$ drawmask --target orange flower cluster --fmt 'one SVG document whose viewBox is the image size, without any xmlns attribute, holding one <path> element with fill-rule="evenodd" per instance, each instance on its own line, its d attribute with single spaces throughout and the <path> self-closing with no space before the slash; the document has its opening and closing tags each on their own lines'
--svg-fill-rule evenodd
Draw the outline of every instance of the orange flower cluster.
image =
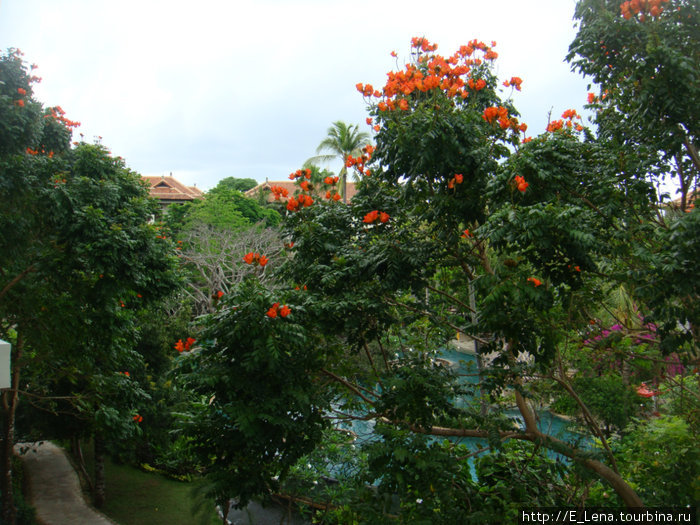
<svg viewBox="0 0 700 525">
<path fill-rule="evenodd" d="M 371 170 L 370 170 L 364 166 L 372 159 L 372 155 L 376 148 L 369 144 L 363 147 L 363 154 L 357 157 L 353 157 L 349 155 L 346 159 L 346 167 L 353 167 L 361 174 L 367 176 L 371 176 Z"/>
<path fill-rule="evenodd" d="M 514 176 L 514 181 L 517 188 L 520 192 L 524 193 L 529 185 L 522 176 L 518 175 Z"/>
<path fill-rule="evenodd" d="M 473 235 L 470 231 L 469 229 L 465 229 L 462 234 L 461 237 L 464 238 L 473 237 Z"/>
<path fill-rule="evenodd" d="M 141 415 L 137 414 L 135 415 L 134 415 L 132 419 L 137 423 L 141 423 L 143 421 L 143 417 Z"/>
<path fill-rule="evenodd" d="M 290 211 L 298 211 L 302 207 L 307 207 L 313 204 L 313 198 L 309 195 L 303 194 L 297 195 L 299 196 L 289 198 L 286 208 Z"/>
<path fill-rule="evenodd" d="M 292 180 L 296 180 L 302 178 L 310 179 L 311 177 L 311 170 L 309 169 L 300 169 L 295 172 L 289 175 L 289 179 Z"/>
<path fill-rule="evenodd" d="M 258 265 L 263 267 L 270 261 L 267 257 L 256 252 L 248 252 L 243 258 L 244 262 L 251 265 Z"/>
<path fill-rule="evenodd" d="M 496 120 L 501 128 L 502 129 L 510 129 L 517 131 L 525 132 L 527 129 L 527 124 L 520 124 L 517 118 L 513 117 L 509 117 L 507 108 L 500 106 L 492 106 L 485 109 L 481 117 L 487 122 L 492 123 Z"/>
<path fill-rule="evenodd" d="M 181 353 L 184 351 L 190 351 L 193 345 L 196 341 L 193 337 L 188 337 L 184 343 L 180 338 L 178 341 L 174 346 L 174 347 L 177 351 Z"/>
<path fill-rule="evenodd" d="M 620 6 L 621 14 L 625 19 L 629 19 L 639 14 L 639 20 L 644 22 L 647 14 L 653 17 L 658 17 L 663 12 L 664 8 L 661 4 L 666 3 L 670 0 L 629 0 L 624 2 Z"/>
<path fill-rule="evenodd" d="M 65 111 L 59 106 L 55 106 L 57 107 L 49 108 L 49 114 L 44 115 L 44 118 L 52 118 L 60 122 L 65 126 L 69 128 L 75 128 L 81 126 L 80 122 L 72 121 L 66 118 L 65 117 Z"/>
<path fill-rule="evenodd" d="M 540 280 L 534 277 L 529 277 L 527 280 L 528 282 L 532 282 L 535 287 L 537 287 L 543 284 Z"/>
<path fill-rule="evenodd" d="M 455 174 L 452 178 L 448 183 L 448 187 L 449 189 L 453 189 L 456 183 L 457 184 L 462 184 L 463 180 L 463 175 L 461 174 Z"/>
<path fill-rule="evenodd" d="M 423 37 L 413 37 L 411 40 L 411 48 L 419 49 L 423 52 L 433 52 L 437 50 L 437 44 L 431 44 L 428 40 Z"/>
<path fill-rule="evenodd" d="M 17 88 L 17 91 L 19 95 L 25 96 L 27 93 L 27 91 L 23 88 Z"/>
<path fill-rule="evenodd" d="M 475 81 L 473 78 L 469 78 L 467 84 L 469 88 L 475 91 L 479 91 L 485 88 L 487 85 L 486 81 L 484 79 L 480 78 Z"/>
<path fill-rule="evenodd" d="M 279 315 L 281 317 L 285 318 L 291 313 L 291 309 L 286 305 L 280 307 L 280 303 L 274 303 L 268 310 L 266 313 L 267 316 L 271 318 L 275 318 Z"/>
<path fill-rule="evenodd" d="M 499 55 L 493 51 L 495 41 L 489 46 L 475 39 L 463 46 L 453 55 L 448 58 L 432 54 L 438 47 L 424 38 L 412 38 L 412 45 L 414 52 L 418 57 L 415 64 L 407 64 L 403 71 L 389 73 L 387 82 L 381 91 L 375 90 L 371 85 L 357 84 L 356 88 L 366 97 L 373 97 L 382 99 L 377 106 L 380 111 L 395 110 L 395 109 L 408 110 L 409 106 L 405 97 L 416 91 L 425 92 L 435 89 L 443 90 L 450 98 L 458 96 L 464 100 L 469 94 L 469 90 L 478 91 L 486 87 L 486 80 L 471 77 L 472 67 L 480 65 L 485 61 L 495 60 Z M 472 56 L 477 52 L 482 53 L 482 58 Z"/>
<path fill-rule="evenodd" d="M 328 176 L 324 178 L 324 184 L 330 185 L 334 185 L 335 184 L 339 181 L 339 177 L 337 176 L 334 177 Z"/>
<path fill-rule="evenodd" d="M 19 107 L 24 107 L 25 103 L 24 100 L 20 99 L 14 101 L 14 104 Z"/>
<path fill-rule="evenodd" d="M 384 212 L 380 212 L 377 210 L 373 210 L 365 215 L 362 222 L 370 224 L 375 223 L 378 219 L 382 223 L 387 223 L 390 219 L 389 213 Z"/>
<path fill-rule="evenodd" d="M 581 117 L 574 109 L 570 109 L 563 112 L 562 119 L 553 121 L 548 124 L 546 131 L 551 132 L 555 132 L 561 130 L 565 126 L 569 129 L 573 127 L 576 131 L 582 131 L 583 127 L 581 124 L 572 122 L 575 119 L 581 120 Z M 563 119 L 567 119 L 565 123 Z M 590 99 L 590 94 L 589 95 L 589 101 Z"/>
<path fill-rule="evenodd" d="M 514 87 L 517 91 L 521 91 L 521 85 L 523 81 L 520 77 L 512 77 L 511 79 L 504 82 L 503 85 L 506 87 L 510 87 L 510 86 Z"/>
<path fill-rule="evenodd" d="M 284 198 L 288 197 L 289 193 L 289 192 L 286 188 L 279 186 L 274 185 L 269 188 L 271 192 L 274 196 L 275 200 L 280 200 L 280 198 L 284 197 Z"/>
</svg>

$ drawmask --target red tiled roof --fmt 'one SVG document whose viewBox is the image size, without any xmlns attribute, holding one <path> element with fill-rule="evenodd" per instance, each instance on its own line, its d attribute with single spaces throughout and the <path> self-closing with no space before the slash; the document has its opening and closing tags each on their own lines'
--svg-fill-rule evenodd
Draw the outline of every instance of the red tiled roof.
<svg viewBox="0 0 700 525">
<path fill-rule="evenodd" d="M 191 187 L 184 185 L 171 176 L 143 176 L 141 177 L 150 184 L 150 196 L 161 201 L 191 201 L 197 198 L 201 198 L 203 194 L 201 190 L 193 186 Z"/>
</svg>

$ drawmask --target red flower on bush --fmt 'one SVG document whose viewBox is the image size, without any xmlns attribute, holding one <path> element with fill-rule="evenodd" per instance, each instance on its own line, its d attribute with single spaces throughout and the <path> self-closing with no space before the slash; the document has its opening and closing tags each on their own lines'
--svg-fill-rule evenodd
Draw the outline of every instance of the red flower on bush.
<svg viewBox="0 0 700 525">
<path fill-rule="evenodd" d="M 280 303 L 276 302 L 270 307 L 266 313 L 267 316 L 273 319 L 277 317 L 278 315 L 283 318 L 287 317 L 291 313 L 291 309 L 286 305 L 282 305 L 280 308 Z"/>
<path fill-rule="evenodd" d="M 135 415 L 134 415 L 132 419 L 137 423 L 141 423 L 143 421 L 143 417 L 141 415 L 137 414 Z"/>
<path fill-rule="evenodd" d="M 373 210 L 365 215 L 363 219 L 364 224 L 365 223 L 373 223 L 377 220 L 379 212 L 377 210 Z"/>
<path fill-rule="evenodd" d="M 256 252 L 250 252 L 244 255 L 243 259 L 246 264 L 254 265 L 263 267 L 270 261 L 267 257 Z"/>
<path fill-rule="evenodd" d="M 529 277 L 527 280 L 528 282 L 532 282 L 535 287 L 538 287 L 543 284 L 540 280 L 534 277 Z"/>
<path fill-rule="evenodd" d="M 516 186 L 519 191 L 524 193 L 529 185 L 522 176 L 518 175 L 516 175 L 514 179 Z"/>
</svg>

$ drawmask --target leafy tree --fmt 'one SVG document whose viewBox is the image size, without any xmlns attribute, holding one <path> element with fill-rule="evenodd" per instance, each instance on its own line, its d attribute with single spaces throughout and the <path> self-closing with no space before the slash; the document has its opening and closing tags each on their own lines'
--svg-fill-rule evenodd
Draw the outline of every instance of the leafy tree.
<svg viewBox="0 0 700 525">
<path fill-rule="evenodd" d="M 697 78 L 697 64 L 700 59 L 698 40 L 700 16 L 696 3 L 691 0 L 676 0 L 661 2 L 633 2 L 582 0 L 577 3 L 575 17 L 579 24 L 578 32 L 569 49 L 568 61 L 577 69 L 595 82 L 601 92 L 588 96 L 592 107 L 595 111 L 600 139 L 611 141 L 618 150 L 621 170 L 646 170 L 657 176 L 673 175 L 679 188 L 682 211 L 690 204 L 689 197 L 698 184 L 700 173 L 700 119 L 696 105 L 700 93 Z"/>
<path fill-rule="evenodd" d="M 3 225 L 0 295 L 0 335 L 13 343 L 12 388 L 4 393 L 3 444 L 3 521 L 14 523 L 10 462 L 14 440 L 15 418 L 20 394 L 28 394 L 35 403 L 54 413 L 67 412 L 79 421 L 80 431 L 100 436 L 108 432 L 118 440 L 138 431 L 132 416 L 143 396 L 138 385 L 119 372 L 140 367 L 141 359 L 134 351 L 136 332 L 134 309 L 168 294 L 177 283 L 173 245 L 161 239 L 156 227 L 149 223 L 155 207 L 138 175 L 127 169 L 122 159 L 112 157 L 103 146 L 82 144 L 70 149 L 71 129 L 78 124 L 67 119 L 60 108 L 44 108 L 30 96 L 33 80 L 18 52 L 12 51 L 1 58 L 0 111 L 13 116 L 12 127 L 2 129 L 14 138 L 0 156 L 3 201 L 13 204 L 3 208 L 0 221 Z"/>
<path fill-rule="evenodd" d="M 567 111 L 544 135 L 523 141 L 524 128 L 510 99 L 502 97 L 491 65 L 497 56 L 491 45 L 473 41 L 445 59 L 424 39 L 413 39 L 412 61 L 403 72 L 392 72 L 382 91 L 359 84 L 358 89 L 367 97 L 379 97 L 370 106 L 370 116 L 379 128 L 376 149 L 367 147 L 354 166 L 363 174 L 358 194 L 348 206 L 312 197 L 305 191 L 287 207 L 286 236 L 294 245 L 282 272 L 290 286 L 300 287 L 298 309 L 305 311 L 304 328 L 324 336 L 307 349 L 324 363 L 315 395 L 332 402 L 329 416 L 350 425 L 357 420 L 373 420 L 380 436 L 366 448 L 371 459 L 362 476 L 365 483 L 379 483 L 373 512 L 406 520 L 421 513 L 411 501 L 432 497 L 445 516 L 460 514 L 459 500 L 469 494 L 468 455 L 456 445 L 431 446 L 431 438 L 479 438 L 495 452 L 509 439 L 525 441 L 563 455 L 608 482 L 627 505 L 638 506 L 642 500 L 619 473 L 609 445 L 594 418 L 587 419 L 591 434 L 604 444 L 604 454 L 596 456 L 539 428 L 534 403 L 540 376 L 570 386 L 569 370 L 560 364 L 562 346 L 589 326 L 591 308 L 600 308 L 611 287 L 629 275 L 617 270 L 635 258 L 631 245 L 640 227 L 656 215 L 652 185 L 636 172 L 620 173 L 615 165 L 616 154 L 583 129 L 575 112 Z M 436 350 L 453 338 L 456 331 L 477 339 L 482 357 L 490 356 L 490 366 L 481 373 L 481 385 L 494 405 L 485 414 L 479 403 L 457 403 L 471 388 L 433 360 Z M 518 429 L 498 404 L 504 394 L 514 399 L 521 420 Z M 287 471 L 277 464 L 255 488 L 261 490 Z M 449 472 L 457 476 L 440 488 L 437 472 Z M 217 342 L 209 349 L 223 355 L 234 346 Z M 513 76 L 506 84 L 519 90 L 522 80 Z M 203 447 L 217 457 L 224 456 L 223 449 Z M 229 333 L 228 323 L 220 323 L 216 334 Z M 221 408 L 237 406 L 239 393 Z M 406 451 L 392 459 L 382 451 Z M 271 371 L 258 368 L 258 382 Z M 214 392 L 210 385 L 201 398 L 210 399 Z M 398 508 L 385 505 L 398 495 Z M 448 496 L 456 485 L 460 498 Z M 542 475 L 551 467 L 541 462 Z"/>
<path fill-rule="evenodd" d="M 194 452 L 205 467 L 208 484 L 207 495 L 224 509 L 228 509 L 230 498 L 237 497 L 236 507 L 244 507 L 251 497 L 276 487 L 275 475 L 286 473 L 301 456 L 311 451 L 320 438 L 325 425 L 322 412 L 328 401 L 321 398 L 315 386 L 320 377 L 323 356 L 310 351 L 322 337 L 304 326 L 305 312 L 303 306 L 298 306 L 293 294 L 267 290 L 255 276 L 249 276 L 235 289 L 221 298 L 218 311 L 205 320 L 199 344 L 188 353 L 184 352 L 179 364 L 179 375 L 185 387 L 196 393 L 197 401 L 184 428 Z"/>
<path fill-rule="evenodd" d="M 589 94 L 600 140 L 606 142 L 619 172 L 653 180 L 670 176 L 674 178 L 680 194 L 680 213 L 669 213 L 646 225 L 635 250 L 634 257 L 639 263 L 630 263 L 630 276 L 639 288 L 635 291 L 651 308 L 665 335 L 664 347 L 669 352 L 688 342 L 697 353 L 699 317 L 695 307 L 698 291 L 689 275 L 698 275 L 697 257 L 688 241 L 697 234 L 697 218 L 694 213 L 683 213 L 693 209 L 692 197 L 700 182 L 700 122 L 696 102 L 700 95 L 696 74 L 700 51 L 698 42 L 700 15 L 695 2 L 682 0 L 663 2 L 620 2 L 609 0 L 603 2 L 583 0 L 577 4 L 575 16 L 579 24 L 578 34 L 570 46 L 568 59 L 572 65 L 600 86 L 600 94 Z M 677 329 L 679 323 L 690 328 L 682 334 Z"/>
<path fill-rule="evenodd" d="M 210 191 L 215 192 L 222 190 L 232 190 L 242 192 L 244 192 L 253 188 L 258 184 L 256 180 L 251 178 L 246 178 L 226 177 L 218 182 L 217 186 Z"/>
<path fill-rule="evenodd" d="M 270 227 L 279 224 L 280 218 L 278 213 L 273 210 L 261 206 L 255 200 L 244 196 L 240 191 L 227 189 L 219 189 L 208 192 L 203 199 L 191 204 L 187 211 L 185 223 L 190 225 L 203 223 L 219 228 L 233 230 L 244 228 L 263 221 Z"/>
<path fill-rule="evenodd" d="M 313 164 L 319 162 L 326 162 L 339 159 L 344 163 L 339 173 L 341 193 L 343 197 L 344 202 L 347 202 L 347 168 L 346 164 L 349 156 L 358 156 L 361 152 L 362 147 L 370 143 L 369 133 L 359 131 L 358 125 L 349 125 L 341 121 L 335 121 L 328 130 L 326 138 L 322 140 L 317 149 L 317 155 L 325 151 L 330 153 L 314 156 L 308 160 L 306 164 Z"/>
</svg>

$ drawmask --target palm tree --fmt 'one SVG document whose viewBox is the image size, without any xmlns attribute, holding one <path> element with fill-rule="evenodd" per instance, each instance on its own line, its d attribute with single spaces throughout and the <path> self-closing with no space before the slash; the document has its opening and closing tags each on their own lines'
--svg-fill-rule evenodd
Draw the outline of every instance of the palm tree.
<svg viewBox="0 0 700 525">
<path fill-rule="evenodd" d="M 347 202 L 347 172 L 346 161 L 348 156 L 359 156 L 361 152 L 362 147 L 370 143 L 370 135 L 366 132 L 361 132 L 357 125 L 349 125 L 341 121 L 335 121 L 327 131 L 327 137 L 321 141 L 316 151 L 318 155 L 307 160 L 305 164 L 312 164 L 318 162 L 329 162 L 340 157 L 342 163 L 342 167 L 339 174 L 340 182 L 340 192 L 343 198 L 343 202 Z M 320 154 L 323 152 L 330 152 L 325 154 Z"/>
</svg>

